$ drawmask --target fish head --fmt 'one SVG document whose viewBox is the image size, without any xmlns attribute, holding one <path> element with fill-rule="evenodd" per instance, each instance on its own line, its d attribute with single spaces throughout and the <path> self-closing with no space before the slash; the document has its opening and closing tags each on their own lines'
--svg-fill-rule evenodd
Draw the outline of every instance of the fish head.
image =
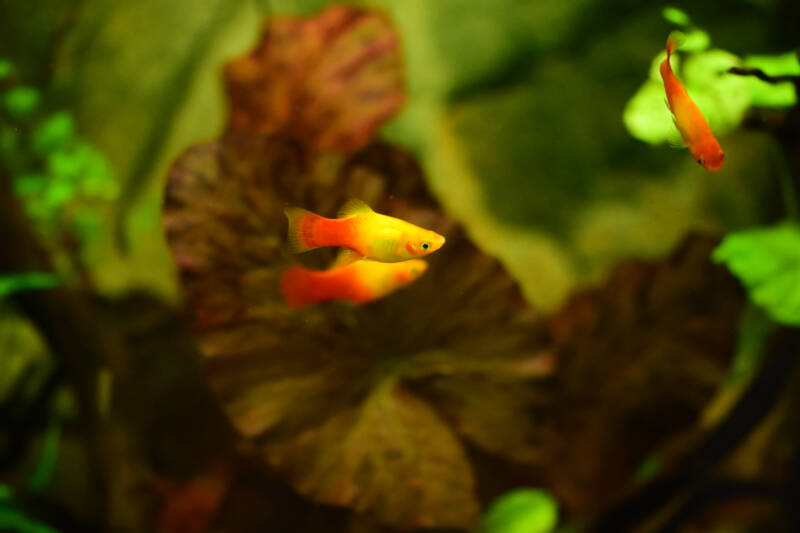
<svg viewBox="0 0 800 533">
<path fill-rule="evenodd" d="M 416 232 L 406 241 L 406 248 L 412 257 L 422 257 L 438 250 L 445 244 L 445 237 L 435 232 L 428 230 L 421 230 L 420 232 Z"/>
<path fill-rule="evenodd" d="M 710 142 L 704 143 L 694 155 L 697 162 L 707 170 L 711 172 L 719 171 L 724 166 L 724 154 L 721 148 L 714 138 Z"/>
</svg>

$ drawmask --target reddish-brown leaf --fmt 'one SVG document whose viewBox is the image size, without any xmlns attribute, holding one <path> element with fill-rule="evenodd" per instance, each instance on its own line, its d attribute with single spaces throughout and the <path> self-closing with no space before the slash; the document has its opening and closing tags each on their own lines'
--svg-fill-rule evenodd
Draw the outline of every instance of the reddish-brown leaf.
<svg viewBox="0 0 800 533">
<path fill-rule="evenodd" d="M 230 104 L 229 130 L 238 133 L 270 134 L 282 131 L 317 149 L 346 153 L 354 152 L 367 144 L 379 126 L 398 111 L 405 99 L 404 73 L 400 52 L 399 36 L 383 13 L 335 5 L 312 18 L 281 16 L 271 17 L 264 28 L 260 42 L 250 53 L 228 63 L 224 71 Z"/>
</svg>

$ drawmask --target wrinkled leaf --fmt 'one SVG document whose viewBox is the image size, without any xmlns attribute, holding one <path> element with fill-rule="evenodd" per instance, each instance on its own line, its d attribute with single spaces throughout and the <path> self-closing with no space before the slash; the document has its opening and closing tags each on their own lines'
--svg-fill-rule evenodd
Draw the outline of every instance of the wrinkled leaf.
<svg viewBox="0 0 800 533">
<path fill-rule="evenodd" d="M 558 438 L 546 439 L 545 464 L 553 465 L 551 489 L 559 501 L 573 509 L 595 510 L 609 503 L 624 491 L 645 458 L 674 439 L 686 437 L 696 430 L 697 419 L 724 380 L 735 351 L 736 332 L 745 298 L 733 277 L 708 259 L 715 240 L 692 236 L 664 263 L 625 262 L 617 268 L 604 288 L 574 296 L 566 308 L 548 323 L 560 365 L 552 391 L 553 427 L 558 428 Z"/>
<path fill-rule="evenodd" d="M 359 409 L 340 412 L 321 425 L 301 432 L 291 439 L 265 449 L 266 459 L 276 467 L 285 467 L 285 462 L 290 462 L 297 490 L 302 494 L 336 505 L 347 505 L 359 510 L 373 510 L 380 521 L 407 528 L 424 527 L 462 527 L 473 522 L 478 510 L 473 495 L 474 481 L 462 446 L 429 404 L 390 381 L 377 385 Z M 387 490 L 386 482 L 393 484 L 392 491 Z M 318 453 L 321 447 L 325 448 L 324 454 Z"/>
<path fill-rule="evenodd" d="M 209 360 L 208 378 L 236 428 L 263 451 L 265 459 L 302 493 L 324 503 L 356 507 L 384 523 L 405 526 L 469 527 L 477 520 L 477 502 L 471 469 L 457 432 L 493 453 L 536 459 L 536 425 L 525 413 L 538 400 L 531 390 L 537 378 L 552 372 L 553 359 L 542 360 L 532 312 L 526 307 L 518 288 L 498 262 L 480 253 L 428 195 L 420 169 L 404 152 L 376 143 L 348 158 L 318 151 L 321 139 L 341 138 L 340 128 L 361 132 L 374 131 L 376 114 L 348 113 L 355 102 L 347 92 L 323 91 L 332 109 L 348 110 L 346 123 L 322 120 L 302 127 L 317 134 L 299 136 L 295 121 L 271 123 L 270 128 L 284 128 L 280 134 L 266 135 L 233 126 L 221 140 L 191 147 L 174 163 L 168 178 L 164 215 L 168 241 L 181 274 L 184 292 L 201 350 Z M 430 268 L 420 280 L 383 300 L 361 307 L 331 303 L 294 311 L 285 305 L 277 288 L 282 269 L 296 260 L 321 269 L 334 255 L 329 249 L 297 257 L 286 251 L 284 206 L 296 204 L 328 217 L 353 196 L 367 201 L 374 209 L 447 234 L 447 246 L 430 257 Z M 355 29 L 384 20 L 370 15 L 355 17 L 336 8 L 310 20 L 275 18 L 276 28 L 316 28 L 323 21 L 351 21 Z M 270 110 L 292 110 L 292 95 L 279 78 L 262 92 L 274 96 Z M 247 61 L 261 60 L 269 81 L 276 43 L 267 39 Z M 323 54 L 310 74 L 336 67 L 340 56 Z M 480 383 L 487 395 L 482 406 L 466 399 L 473 383 Z M 494 436 L 498 423 L 489 413 L 510 412 L 506 419 L 514 422 L 507 431 Z M 373 49 L 376 37 L 369 33 L 363 43 L 348 52 L 358 57 Z M 398 84 L 395 67 L 383 70 L 383 88 Z M 382 433 L 378 419 L 397 421 Z M 299 32 L 316 47 L 316 32 Z M 433 476 L 413 471 L 419 465 L 437 472 Z M 429 399 L 444 408 L 436 413 Z M 482 414 L 473 420 L 470 414 L 478 408 Z M 297 68 L 298 80 L 308 74 Z"/>
<path fill-rule="evenodd" d="M 541 361 L 535 329 L 516 285 L 495 261 L 479 253 L 453 224 L 439 214 L 425 191 L 418 168 L 405 154 L 387 146 L 376 145 L 346 161 L 334 156 L 312 156 L 296 143 L 275 137 L 228 136 L 218 142 L 192 147 L 176 162 L 170 174 L 164 218 L 170 245 L 183 277 L 184 289 L 203 353 L 209 358 L 209 380 L 239 432 L 262 443 L 272 464 L 300 490 L 315 477 L 303 469 L 327 458 L 334 446 L 354 433 L 362 436 L 363 451 L 346 448 L 339 453 L 378 455 L 385 442 L 360 428 L 357 421 L 369 414 L 379 384 L 390 378 L 407 378 L 420 395 L 396 407 L 407 417 L 421 416 L 448 457 L 438 459 L 460 473 L 446 490 L 434 478 L 423 478 L 420 487 L 407 488 L 428 495 L 408 516 L 399 512 L 414 499 L 376 469 L 365 472 L 347 470 L 344 462 L 305 493 L 321 501 L 361 507 L 383 521 L 457 525 L 453 514 L 437 507 L 444 497 L 463 502 L 460 525 L 470 525 L 476 515 L 470 468 L 446 421 L 479 446 L 497 454 L 536 458 L 535 422 L 525 414 L 537 397 L 530 392 L 531 381 L 552 371 L 552 362 Z M 359 308 L 332 303 L 297 311 L 286 307 L 278 291 L 278 275 L 294 259 L 285 249 L 283 205 L 302 205 L 330 216 L 350 197 L 363 198 L 378 210 L 447 234 L 447 246 L 430 257 L 430 270 L 413 285 L 381 301 Z M 413 441 L 396 443 L 424 463 L 438 449 Z M 473 383 L 481 383 L 487 395 L 482 405 L 464 401 Z M 341 489 L 369 485 L 370 498 L 339 498 Z M 330 252 L 302 258 L 319 268 L 333 257 Z M 515 422 L 500 434 L 494 411 Z M 436 415 L 426 401 L 430 396 L 446 408 Z M 314 436 L 308 443 L 297 439 L 311 430 Z M 473 419 L 470 413 L 478 409 L 482 417 Z M 294 451 L 303 442 L 303 454 Z"/>
<path fill-rule="evenodd" d="M 747 289 L 752 301 L 765 309 L 772 319 L 779 323 L 793 326 L 800 325 L 800 279 L 797 274 L 800 270 L 800 228 L 792 224 L 784 224 L 775 227 L 746 230 L 728 234 L 723 241 L 713 252 L 713 258 L 716 262 L 725 264 L 740 280 Z"/>
<path fill-rule="evenodd" d="M 404 101 L 404 82 L 399 50 L 399 39 L 386 17 L 379 13 L 356 10 L 343 7 L 331 7 L 313 18 L 273 17 L 265 28 L 259 44 L 250 54 L 229 63 L 224 70 L 230 104 L 229 130 L 240 133 L 269 134 L 278 131 L 286 132 L 318 149 L 345 152 L 352 152 L 364 146 L 374 134 L 379 125 L 398 110 Z"/>
</svg>

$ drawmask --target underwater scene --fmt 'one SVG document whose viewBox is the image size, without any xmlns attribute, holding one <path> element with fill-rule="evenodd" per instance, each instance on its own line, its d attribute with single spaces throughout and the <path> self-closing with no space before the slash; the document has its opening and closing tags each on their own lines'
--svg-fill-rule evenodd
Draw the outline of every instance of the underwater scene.
<svg viewBox="0 0 800 533">
<path fill-rule="evenodd" d="M 31 533 L 790 533 L 800 531 L 800 51 L 800 2 L 792 0 L 638 2 L 626 0 L 0 0 L 0 532 Z"/>
</svg>

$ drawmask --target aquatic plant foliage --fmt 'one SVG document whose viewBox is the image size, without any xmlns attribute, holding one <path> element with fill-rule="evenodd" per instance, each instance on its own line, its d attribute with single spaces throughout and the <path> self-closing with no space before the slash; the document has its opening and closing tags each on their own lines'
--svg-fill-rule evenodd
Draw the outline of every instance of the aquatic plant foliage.
<svg viewBox="0 0 800 533">
<path fill-rule="evenodd" d="M 763 308 L 773 320 L 780 324 L 795 326 L 800 325 L 800 280 L 797 275 L 800 270 L 800 228 L 790 222 L 773 227 L 752 229 L 728 234 L 714 251 L 712 257 L 714 261 L 725 264 L 740 280 L 747 289 L 752 301 Z"/>
<path fill-rule="evenodd" d="M 56 287 L 61 283 L 59 279 L 54 273 L 40 272 L 30 272 L 19 274 L 4 274 L 0 275 L 0 300 L 8 296 L 21 291 L 45 289 Z"/>
<path fill-rule="evenodd" d="M 769 83 L 754 77 L 750 77 L 751 97 L 753 105 L 759 107 L 780 109 L 794 106 L 797 101 L 797 95 L 794 84 L 790 81 L 786 81 L 779 83 Z M 784 54 L 772 55 L 754 55 L 744 56 L 743 67 L 759 69 L 769 76 L 800 76 L 800 58 L 796 52 L 788 52 Z"/>
<path fill-rule="evenodd" d="M 26 213 L 55 253 L 64 255 L 71 261 L 86 262 L 85 248 L 99 235 L 103 209 L 118 196 L 118 187 L 112 171 L 103 154 L 77 134 L 72 114 L 64 110 L 49 112 L 45 100 L 37 89 L 25 86 L 12 86 L 4 92 L 0 90 L 6 112 L 0 112 L 0 155 L 12 177 L 13 190 L 23 203 Z"/>
<path fill-rule="evenodd" d="M 386 18 L 379 13 L 335 6 L 310 19 L 272 17 L 256 50 L 227 66 L 232 121 L 222 138 L 188 148 L 175 162 L 169 172 L 163 216 L 168 242 L 180 271 L 184 294 L 201 350 L 208 359 L 208 378 L 236 429 L 252 442 L 266 463 L 283 474 L 298 492 L 323 503 L 354 507 L 384 523 L 402 527 L 470 527 L 479 517 L 475 478 L 461 437 L 484 449 L 523 461 L 539 461 L 534 408 L 542 399 L 532 383 L 553 370 L 553 357 L 541 355 L 533 311 L 526 305 L 517 285 L 497 261 L 481 253 L 429 195 L 420 168 L 405 152 L 369 138 L 404 98 L 405 92 L 397 36 Z M 431 256 L 427 273 L 407 289 L 361 308 L 331 302 L 298 310 L 289 308 L 280 296 L 278 280 L 285 267 L 298 259 L 287 249 L 284 207 L 293 204 L 330 218 L 350 198 L 361 198 L 377 211 L 447 235 L 447 245 Z M 334 257 L 329 249 L 302 258 L 309 266 L 323 267 Z M 313 62 L 296 53 L 316 49 Z M 305 113 L 296 122 L 286 111 Z"/>
<path fill-rule="evenodd" d="M 480 533 L 547 533 L 553 531 L 558 521 L 558 504 L 548 492 L 540 489 L 517 489 L 501 496 L 492 503 L 483 516 Z"/>
<path fill-rule="evenodd" d="M 728 69 L 745 65 L 757 67 L 763 66 L 788 74 L 795 71 L 798 57 L 793 53 L 774 56 L 748 56 L 743 60 L 725 50 L 709 49 L 712 41 L 706 32 L 691 25 L 687 14 L 669 7 L 663 12 L 666 19 L 683 27 L 678 38 L 680 52 L 686 53 L 684 61 L 678 56 L 673 56 L 672 64 L 676 73 L 684 83 L 689 94 L 705 116 L 716 135 L 723 136 L 738 127 L 748 109 L 754 107 L 786 108 L 794 104 L 795 98 L 792 83 L 770 84 L 755 78 L 742 77 L 728 74 Z M 664 52 L 660 52 L 651 65 L 648 79 L 628 102 L 623 111 L 623 121 L 631 135 L 650 144 L 681 144 L 681 139 L 672 121 L 672 116 L 664 104 L 664 88 L 658 72 L 658 66 L 665 57 Z"/>
<path fill-rule="evenodd" d="M 179 270 L 184 298 L 200 351 L 205 355 L 208 380 L 231 421 L 256 455 L 283 476 L 298 493 L 321 503 L 351 507 L 377 521 L 401 528 L 478 526 L 479 506 L 476 473 L 482 467 L 466 443 L 518 468 L 555 469 L 553 493 L 575 510 L 596 507 L 598 492 L 612 497 L 631 479 L 633 467 L 662 440 L 688 428 L 724 374 L 742 295 L 725 270 L 708 263 L 709 243 L 692 241 L 665 265 L 632 264 L 613 275 L 607 289 L 577 296 L 563 313 L 546 322 L 527 305 L 515 280 L 498 261 L 480 251 L 430 194 L 420 166 L 402 149 L 370 139 L 344 153 L 342 146 L 320 149 L 319 139 L 355 138 L 326 128 L 365 131 L 349 120 L 306 124 L 315 135 L 299 135 L 279 113 L 288 103 L 276 98 L 274 111 L 261 106 L 261 118 L 277 117 L 278 125 L 260 125 L 267 133 L 229 128 L 218 139 L 189 147 L 171 166 L 167 180 L 163 218 L 170 249 Z M 278 283 L 283 268 L 297 260 L 286 245 L 285 207 L 298 205 L 328 217 L 353 196 L 364 200 L 376 210 L 446 235 L 448 244 L 431 256 L 429 271 L 409 288 L 361 308 L 333 302 L 293 311 L 281 298 Z M 383 38 L 378 31 L 347 47 L 328 46 L 347 51 L 295 73 L 298 88 L 318 69 L 334 71 Z M 328 40 L 349 40 L 380 14 L 348 9 L 347 23 L 324 35 Z M 642 431 L 630 425 L 666 401 L 673 415 Z M 349 91 L 369 97 L 357 83 L 342 83 L 337 91 L 318 90 L 320 97 L 359 102 Z M 261 47 L 238 62 L 258 70 L 256 57 L 271 57 L 268 67 L 282 73 L 286 63 Z M 308 267 L 324 268 L 335 256 L 321 249 L 301 258 Z M 703 345 L 697 347 L 696 323 L 707 325 Z M 604 400 L 620 389 L 630 393 L 610 404 Z M 255 88 L 241 88 L 249 109 Z M 318 16 L 340 20 L 337 7 Z M 303 48 L 287 37 L 282 50 Z M 355 80 L 365 79 L 356 70 L 340 69 Z M 381 95 L 406 90 L 389 83 Z M 282 77 L 258 72 L 259 83 Z M 321 39 L 299 28 L 290 35 Z M 325 109 L 341 109 L 340 102 L 322 102 Z M 365 121 L 382 120 L 377 108 Z M 274 16 L 265 31 L 285 20 Z M 388 81 L 403 79 L 395 73 L 385 72 Z"/>
</svg>

